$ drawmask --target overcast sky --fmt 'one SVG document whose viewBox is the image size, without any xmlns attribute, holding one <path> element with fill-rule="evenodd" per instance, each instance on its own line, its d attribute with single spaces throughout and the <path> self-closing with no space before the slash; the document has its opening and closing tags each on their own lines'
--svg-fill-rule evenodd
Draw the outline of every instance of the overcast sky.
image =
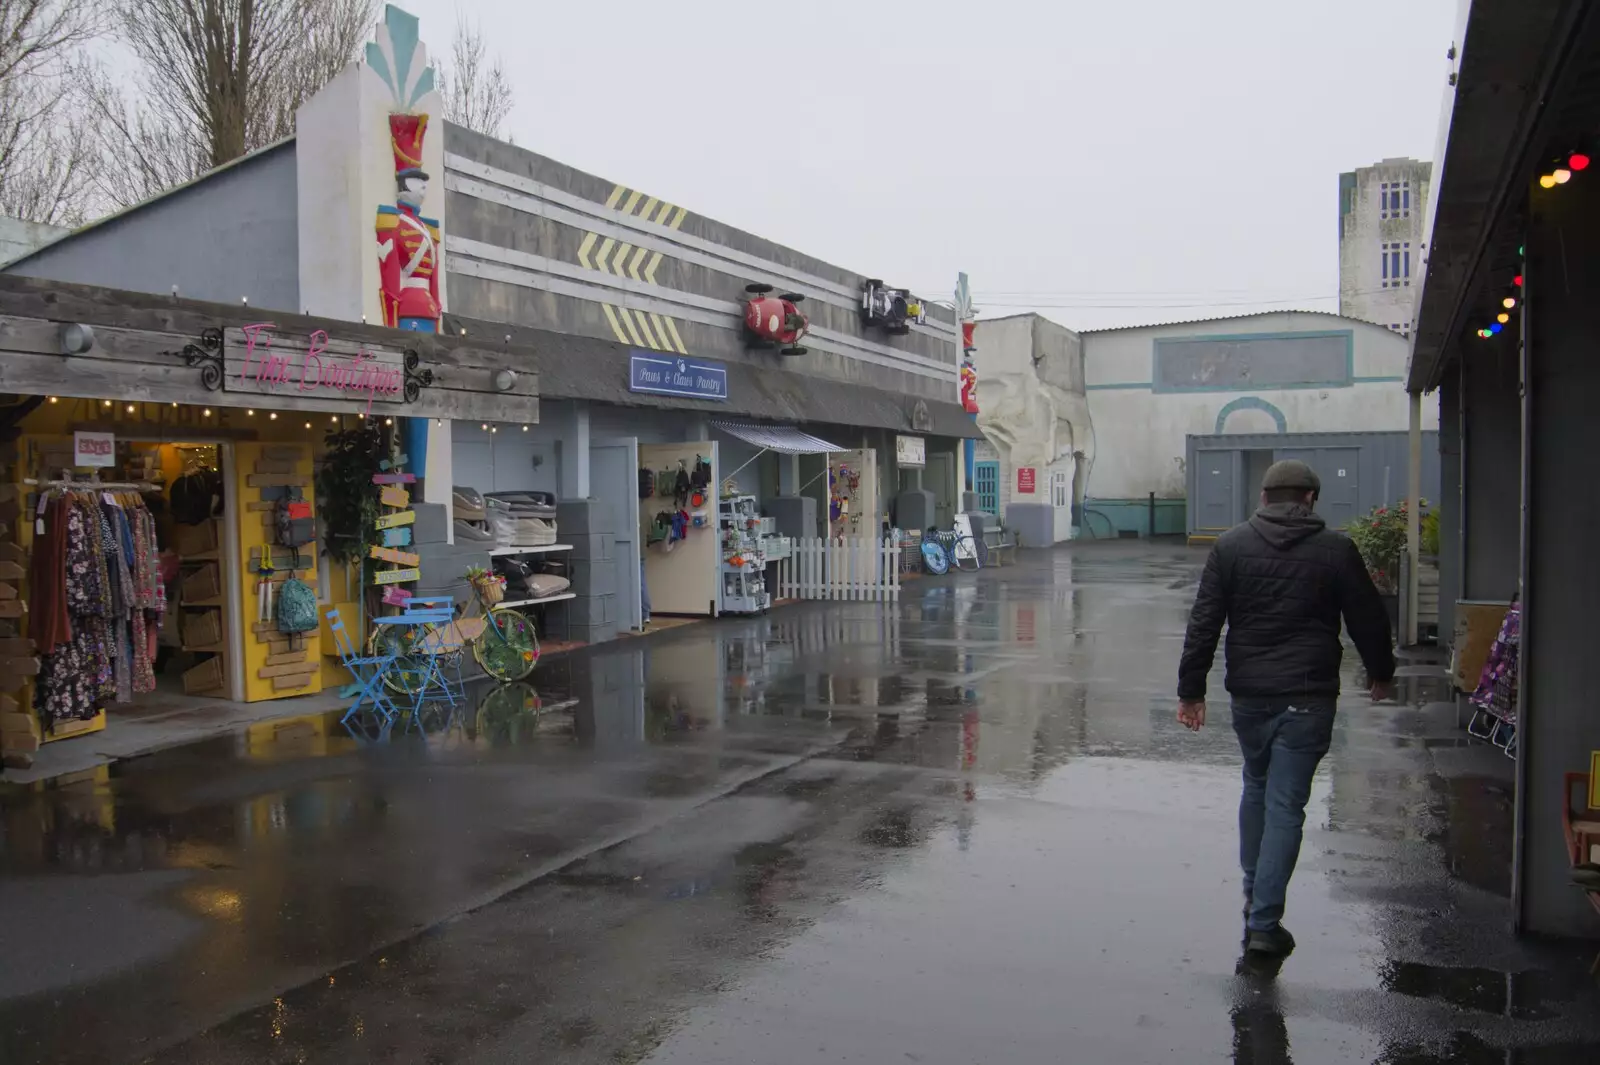
<svg viewBox="0 0 1600 1065">
<path fill-rule="evenodd" d="M 479 21 L 511 70 L 518 102 L 506 132 L 522 146 L 856 271 L 948 299 L 958 269 L 969 272 L 980 312 L 992 316 L 1031 308 L 1078 330 L 1293 307 L 1337 311 L 1337 174 L 1390 156 L 1431 157 L 1443 98 L 1455 0 L 1093 0 L 750 3 L 709 0 L 530 3 L 526 0 L 405 0 L 436 56 L 447 49 L 458 9 Z"/>
</svg>

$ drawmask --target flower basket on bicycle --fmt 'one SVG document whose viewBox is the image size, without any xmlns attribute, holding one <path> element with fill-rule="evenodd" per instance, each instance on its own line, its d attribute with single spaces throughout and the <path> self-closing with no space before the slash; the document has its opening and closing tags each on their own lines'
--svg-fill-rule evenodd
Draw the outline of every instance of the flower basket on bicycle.
<svg viewBox="0 0 1600 1065">
<path fill-rule="evenodd" d="M 485 606 L 492 606 L 503 601 L 506 587 L 504 578 L 490 574 L 472 578 L 472 583 L 477 594 Z"/>
</svg>

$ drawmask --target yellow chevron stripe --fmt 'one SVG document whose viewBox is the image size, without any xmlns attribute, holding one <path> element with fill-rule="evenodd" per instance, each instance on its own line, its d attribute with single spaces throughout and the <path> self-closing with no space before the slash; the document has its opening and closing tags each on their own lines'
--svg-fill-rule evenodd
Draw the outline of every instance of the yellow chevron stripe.
<svg viewBox="0 0 1600 1065">
<path fill-rule="evenodd" d="M 635 346 L 645 346 L 640 334 L 628 309 L 620 306 L 617 311 L 623 322 Z"/>
<path fill-rule="evenodd" d="M 610 304 L 602 304 L 604 312 L 611 326 L 618 341 L 622 343 L 628 343 L 628 338 L 617 318 L 616 312 Z"/>
<path fill-rule="evenodd" d="M 612 261 L 612 272 L 619 276 L 624 276 L 625 264 L 628 253 L 634 248 L 630 243 L 625 242 L 620 244 L 616 253 Z"/>
<path fill-rule="evenodd" d="M 664 224 L 673 209 L 673 205 L 663 200 L 654 221 L 659 224 Z"/>
<path fill-rule="evenodd" d="M 651 284 L 655 284 L 655 273 L 663 258 L 662 253 L 654 252 L 644 271 L 644 279 Z"/>
<path fill-rule="evenodd" d="M 670 225 L 670 229 L 677 230 L 686 218 L 687 213 L 686 209 L 679 207 L 677 213 Z"/>
<path fill-rule="evenodd" d="M 648 248 L 638 247 L 635 251 L 628 265 L 628 273 L 634 280 L 642 280 L 639 271 L 640 265 L 648 252 Z"/>
<path fill-rule="evenodd" d="M 647 314 L 643 310 L 633 312 L 640 330 L 644 337 L 647 345 L 652 349 L 661 350 L 665 344 L 665 337 L 661 342 L 657 341 L 654 331 L 650 327 Z"/>
<path fill-rule="evenodd" d="M 661 349 L 670 352 L 673 348 L 663 317 L 651 312 L 650 317 L 655 327 L 656 333 L 662 339 Z M 670 321 L 670 318 L 664 320 Z"/>
<path fill-rule="evenodd" d="M 628 191 L 625 187 L 618 185 L 614 187 L 610 196 L 606 202 L 606 207 L 610 208 L 614 208 L 625 192 Z"/>
<path fill-rule="evenodd" d="M 674 319 L 667 317 L 664 320 L 674 346 L 679 354 L 687 354 L 686 348 L 678 332 Z"/>
<path fill-rule="evenodd" d="M 614 242 L 612 238 L 607 237 L 603 241 L 599 250 L 596 256 L 595 268 L 604 273 L 608 272 L 607 264 L 607 260 Z"/>
<path fill-rule="evenodd" d="M 597 238 L 596 234 L 590 232 L 586 232 L 578 250 L 577 256 L 580 264 L 586 268 L 593 268 L 588 256 L 589 252 L 593 246 Z"/>
<path fill-rule="evenodd" d="M 622 209 L 625 214 L 632 214 L 636 206 L 644 195 L 636 190 L 630 193 Z"/>
<path fill-rule="evenodd" d="M 639 211 L 639 217 L 648 221 L 659 200 L 654 197 L 649 197 Z"/>
</svg>

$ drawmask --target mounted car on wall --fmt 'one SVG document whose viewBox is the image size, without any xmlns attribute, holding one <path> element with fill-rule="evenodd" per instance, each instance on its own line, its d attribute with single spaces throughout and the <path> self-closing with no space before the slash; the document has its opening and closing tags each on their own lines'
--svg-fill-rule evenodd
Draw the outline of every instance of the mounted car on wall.
<svg viewBox="0 0 1600 1065">
<path fill-rule="evenodd" d="M 808 318 L 796 306 L 806 298 L 798 293 L 789 293 L 773 296 L 773 285 L 753 283 L 746 286 L 745 314 L 744 318 L 746 339 L 749 346 L 756 348 L 778 348 L 781 355 L 798 356 L 806 353 L 807 349 L 798 343 L 807 333 L 809 326 Z"/>
<path fill-rule="evenodd" d="M 922 301 L 907 290 L 886 287 L 882 281 L 874 279 L 866 282 L 863 287 L 862 316 L 864 324 L 879 327 L 891 335 L 903 335 L 910 332 L 912 324 L 923 324 L 926 320 L 925 308 Z"/>
</svg>

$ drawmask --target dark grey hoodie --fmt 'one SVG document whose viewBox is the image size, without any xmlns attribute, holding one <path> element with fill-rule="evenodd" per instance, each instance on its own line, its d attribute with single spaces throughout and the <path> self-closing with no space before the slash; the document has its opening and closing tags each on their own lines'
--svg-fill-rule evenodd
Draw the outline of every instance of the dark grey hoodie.
<svg viewBox="0 0 1600 1065">
<path fill-rule="evenodd" d="M 1325 521 L 1303 504 L 1275 504 L 1261 507 L 1249 521 L 1222 534 L 1208 559 L 1192 611 L 1179 672 L 1178 696 L 1189 701 L 1204 698 L 1207 678 L 1223 626 L 1227 624 L 1226 686 L 1233 695 L 1270 698 L 1337 694 L 1340 686 L 1341 622 L 1347 627 L 1373 680 L 1390 680 L 1395 668 L 1387 614 L 1357 549 L 1348 537 L 1327 529 Z"/>
</svg>

